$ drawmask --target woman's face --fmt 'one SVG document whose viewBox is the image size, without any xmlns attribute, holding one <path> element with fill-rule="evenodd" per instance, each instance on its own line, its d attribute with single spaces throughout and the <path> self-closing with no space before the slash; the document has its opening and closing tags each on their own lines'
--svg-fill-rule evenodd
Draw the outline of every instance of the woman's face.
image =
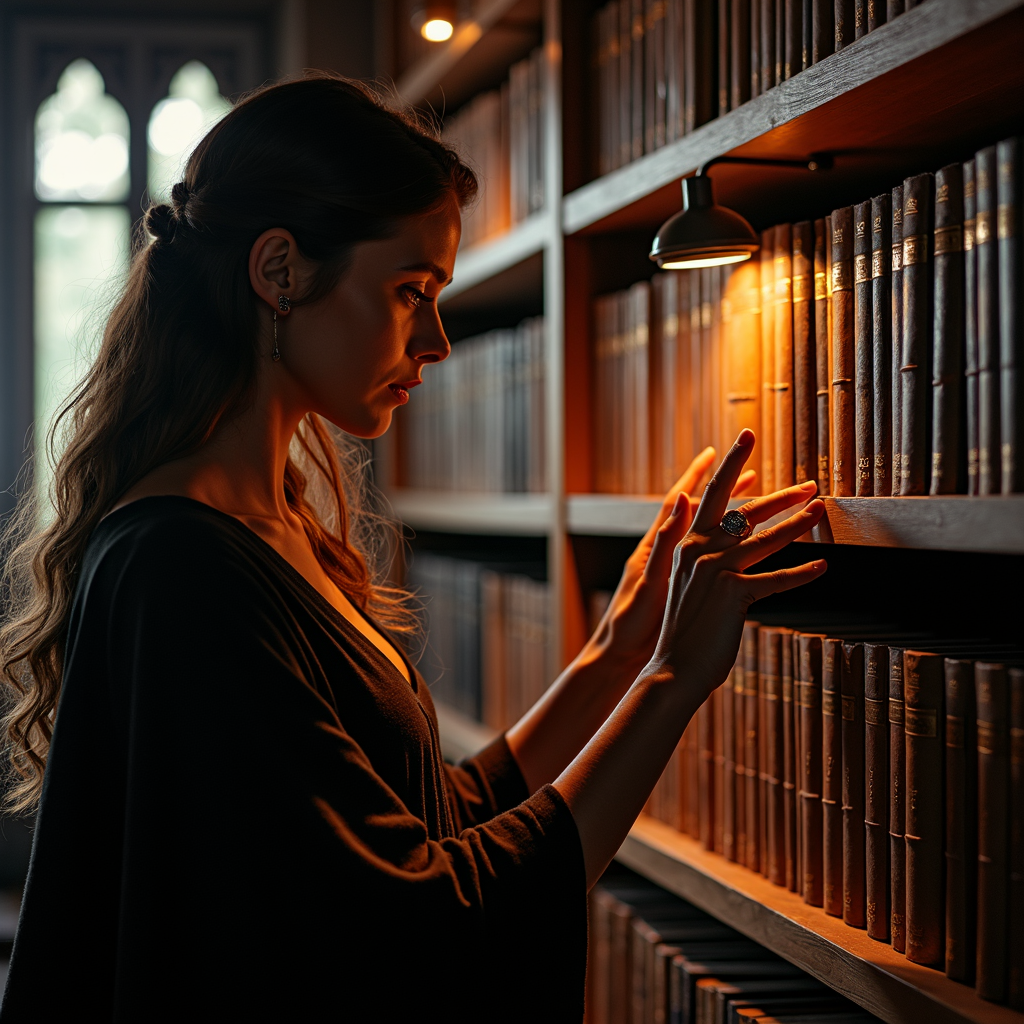
<svg viewBox="0 0 1024 1024">
<path fill-rule="evenodd" d="M 451 278 L 462 227 L 458 206 L 454 203 L 438 212 L 403 219 L 395 236 L 356 244 L 350 265 L 334 289 L 322 301 L 293 307 L 285 316 L 278 314 L 280 361 L 273 368 L 283 368 L 290 379 L 286 387 L 296 401 L 353 435 L 372 439 L 388 429 L 394 408 L 416 398 L 409 393 L 421 381 L 425 365 L 445 359 L 451 351 L 438 314 L 437 297 Z M 300 286 L 305 275 L 297 266 Z"/>
</svg>

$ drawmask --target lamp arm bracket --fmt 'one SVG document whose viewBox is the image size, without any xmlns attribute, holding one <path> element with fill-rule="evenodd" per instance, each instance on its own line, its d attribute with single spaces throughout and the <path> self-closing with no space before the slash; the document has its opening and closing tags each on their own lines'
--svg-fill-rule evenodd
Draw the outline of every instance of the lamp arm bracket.
<svg viewBox="0 0 1024 1024">
<path fill-rule="evenodd" d="M 706 176 L 710 168 L 717 164 L 725 163 L 747 165 L 788 167 L 813 171 L 831 170 L 835 161 L 829 153 L 815 153 L 804 159 L 784 159 L 732 156 L 721 156 L 715 157 L 700 166 L 695 175 L 701 177 Z"/>
</svg>

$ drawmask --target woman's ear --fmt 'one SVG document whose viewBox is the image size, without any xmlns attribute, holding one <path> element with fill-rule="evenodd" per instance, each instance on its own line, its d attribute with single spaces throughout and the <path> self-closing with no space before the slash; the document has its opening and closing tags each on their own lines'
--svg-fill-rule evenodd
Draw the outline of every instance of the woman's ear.
<svg viewBox="0 0 1024 1024">
<path fill-rule="evenodd" d="M 258 296 L 279 313 L 288 313 L 279 302 L 279 297 L 283 295 L 293 299 L 297 290 L 299 274 L 299 263 L 301 259 L 296 241 L 290 232 L 281 228 L 271 228 L 262 233 L 255 241 L 250 251 L 248 269 L 251 286 Z"/>
</svg>

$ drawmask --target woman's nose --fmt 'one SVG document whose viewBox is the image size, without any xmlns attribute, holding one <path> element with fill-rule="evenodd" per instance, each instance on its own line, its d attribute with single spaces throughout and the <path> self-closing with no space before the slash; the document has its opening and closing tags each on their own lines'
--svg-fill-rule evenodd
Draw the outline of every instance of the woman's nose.
<svg viewBox="0 0 1024 1024">
<path fill-rule="evenodd" d="M 435 305 L 432 310 L 433 314 L 421 330 L 417 331 L 410 345 L 410 355 L 416 360 L 427 363 L 440 362 L 447 358 L 452 350 L 446 335 Z"/>
</svg>

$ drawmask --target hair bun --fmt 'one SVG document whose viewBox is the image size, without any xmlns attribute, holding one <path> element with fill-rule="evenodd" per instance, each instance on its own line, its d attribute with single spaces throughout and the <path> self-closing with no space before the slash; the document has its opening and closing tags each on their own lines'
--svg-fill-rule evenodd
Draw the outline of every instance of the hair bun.
<svg viewBox="0 0 1024 1024">
<path fill-rule="evenodd" d="M 189 200 L 191 193 L 185 182 L 181 181 L 173 185 L 171 192 L 171 201 L 175 210 L 179 212 L 185 207 Z"/>
<path fill-rule="evenodd" d="M 149 208 L 146 215 L 146 227 L 149 233 L 155 237 L 158 242 L 167 243 L 171 242 L 175 234 L 177 224 L 177 220 L 174 210 L 166 204 L 160 204 Z"/>
</svg>

